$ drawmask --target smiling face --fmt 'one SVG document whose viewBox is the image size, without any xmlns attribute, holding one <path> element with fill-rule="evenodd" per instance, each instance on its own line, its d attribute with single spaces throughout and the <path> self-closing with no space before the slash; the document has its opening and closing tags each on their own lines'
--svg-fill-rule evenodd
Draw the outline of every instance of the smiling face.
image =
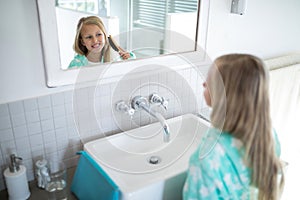
<svg viewBox="0 0 300 200">
<path fill-rule="evenodd" d="M 81 40 L 81 44 L 87 48 L 89 54 L 90 53 L 100 53 L 103 48 L 105 44 L 105 38 L 104 34 L 98 26 L 93 24 L 88 24 L 90 25 L 85 25 L 82 27 L 81 34 L 82 39 Z"/>
</svg>

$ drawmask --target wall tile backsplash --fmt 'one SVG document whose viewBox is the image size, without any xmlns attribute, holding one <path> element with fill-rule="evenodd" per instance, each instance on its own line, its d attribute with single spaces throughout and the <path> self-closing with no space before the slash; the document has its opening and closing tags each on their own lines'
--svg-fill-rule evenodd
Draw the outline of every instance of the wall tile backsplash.
<svg viewBox="0 0 300 200">
<path fill-rule="evenodd" d="M 114 111 L 114 104 L 119 100 L 129 101 L 130 98 L 136 95 L 148 96 L 152 93 L 155 92 L 169 100 L 169 106 L 167 111 L 160 110 L 166 118 L 177 116 L 186 113 L 197 112 L 206 107 L 202 97 L 202 86 L 203 78 L 196 73 L 191 69 L 185 69 L 178 72 L 170 71 L 150 75 L 141 77 L 128 77 L 117 82 L 63 92 L 4 104 L 0 104 L 0 165 L 1 169 L 0 182 L 0 190 L 5 189 L 5 181 L 3 175 L 3 171 L 8 167 L 10 154 L 14 153 L 23 158 L 22 164 L 26 166 L 27 170 L 27 177 L 29 181 L 34 179 L 34 163 L 43 157 L 49 159 L 54 157 L 64 161 L 68 167 L 76 166 L 78 159 L 76 152 L 83 149 L 82 141 L 85 142 L 97 138 L 116 133 L 154 122 L 154 120 L 145 113 L 140 112 L 135 114 L 132 120 L 127 116 L 122 113 L 118 113 Z"/>
</svg>

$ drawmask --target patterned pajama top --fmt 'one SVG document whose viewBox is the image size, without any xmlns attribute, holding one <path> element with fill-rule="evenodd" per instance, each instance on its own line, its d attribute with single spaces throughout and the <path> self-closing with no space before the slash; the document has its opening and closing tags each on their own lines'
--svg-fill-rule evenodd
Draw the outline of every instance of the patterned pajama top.
<svg viewBox="0 0 300 200">
<path fill-rule="evenodd" d="M 191 157 L 189 163 L 189 168 L 187 177 L 183 191 L 183 200 L 203 200 L 240 200 L 257 199 L 257 191 L 254 187 L 250 186 L 251 180 L 251 170 L 244 163 L 244 148 L 242 142 L 226 132 L 220 132 L 216 129 L 209 129 L 203 138 L 198 148 Z M 274 133 L 276 148 L 276 153 L 280 155 L 280 147 L 276 133 Z"/>
</svg>

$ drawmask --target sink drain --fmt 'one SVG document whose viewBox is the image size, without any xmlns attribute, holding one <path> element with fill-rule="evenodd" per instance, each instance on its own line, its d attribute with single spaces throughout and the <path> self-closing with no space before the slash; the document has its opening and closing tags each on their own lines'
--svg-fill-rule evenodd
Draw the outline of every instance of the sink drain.
<svg viewBox="0 0 300 200">
<path fill-rule="evenodd" d="M 147 159 L 149 164 L 151 164 L 155 165 L 160 163 L 161 162 L 161 158 L 158 156 L 151 156 L 151 157 Z"/>
</svg>

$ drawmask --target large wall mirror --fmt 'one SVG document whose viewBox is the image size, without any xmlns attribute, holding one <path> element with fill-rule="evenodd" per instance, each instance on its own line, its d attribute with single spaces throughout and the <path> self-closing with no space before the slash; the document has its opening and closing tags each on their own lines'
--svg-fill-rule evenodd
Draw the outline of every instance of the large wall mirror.
<svg viewBox="0 0 300 200">
<path fill-rule="evenodd" d="M 98 16 L 103 22 L 108 34 L 112 36 L 122 48 L 129 52 L 133 52 L 137 60 L 143 59 L 145 62 L 154 57 L 164 57 L 170 55 L 187 52 L 193 52 L 197 51 L 197 44 L 205 48 L 206 32 L 208 13 L 209 1 L 203 2 L 199 0 L 160 0 L 156 1 L 146 0 L 61 0 L 37 0 L 44 57 L 45 66 L 47 78 L 47 87 L 53 87 L 71 84 L 75 81 L 79 69 L 68 69 L 69 64 L 76 54 L 73 48 L 75 37 L 77 24 L 80 18 L 93 15 Z M 117 58 L 119 56 L 115 51 L 114 55 L 119 62 L 114 62 L 113 65 L 121 65 L 120 62 L 125 62 Z M 103 63 L 92 67 L 99 67 L 112 63 Z M 125 65 L 133 61 L 127 60 Z M 86 68 L 92 68 L 90 65 Z"/>
</svg>

